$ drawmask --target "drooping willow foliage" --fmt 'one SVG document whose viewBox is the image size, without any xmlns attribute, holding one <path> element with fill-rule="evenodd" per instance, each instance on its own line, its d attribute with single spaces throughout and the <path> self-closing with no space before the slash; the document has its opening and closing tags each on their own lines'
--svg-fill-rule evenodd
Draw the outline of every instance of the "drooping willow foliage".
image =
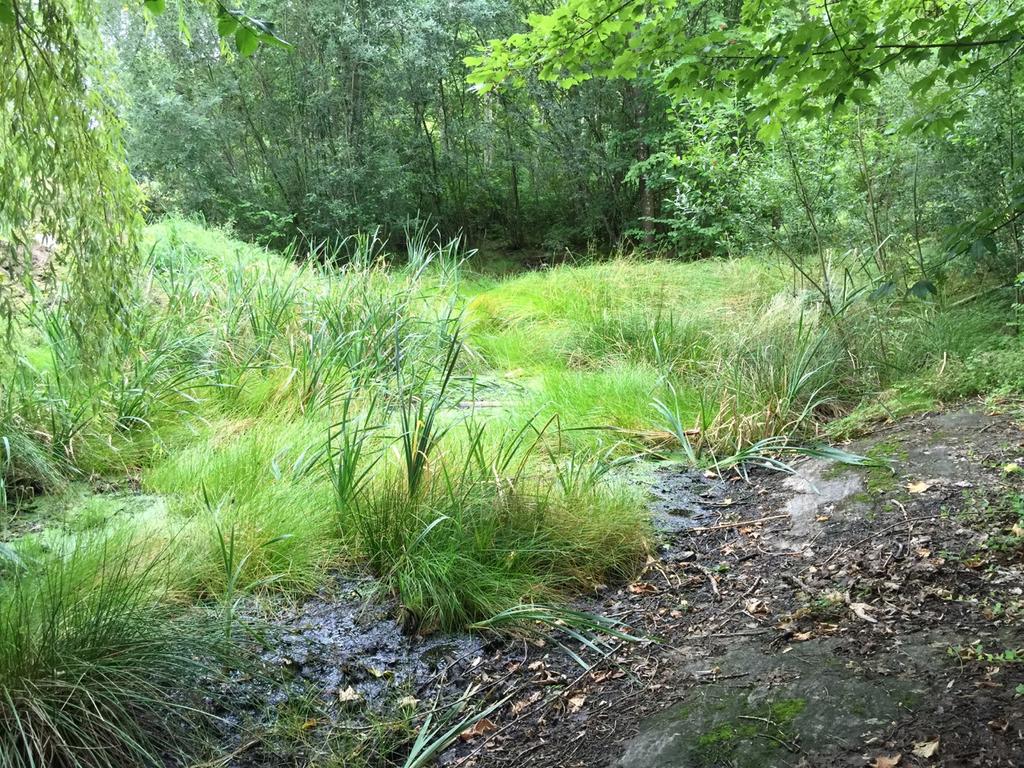
<svg viewBox="0 0 1024 768">
<path fill-rule="evenodd" d="M 125 162 L 120 123 L 116 112 L 117 94 L 99 33 L 96 9 L 92 0 L 0 0 L 0 250 L 0 304 L 8 322 L 23 296 L 34 289 L 51 269 L 60 274 L 69 299 L 70 319 L 82 342 L 103 340 L 130 288 L 129 279 L 138 249 L 140 219 L 136 189 Z M 40 243 L 44 238 L 53 243 L 52 249 Z"/>
</svg>

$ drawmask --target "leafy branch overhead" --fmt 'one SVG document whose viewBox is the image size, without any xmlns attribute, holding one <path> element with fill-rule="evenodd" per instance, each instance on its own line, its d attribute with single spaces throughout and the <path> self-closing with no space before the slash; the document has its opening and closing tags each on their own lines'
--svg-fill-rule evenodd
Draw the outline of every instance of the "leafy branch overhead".
<svg viewBox="0 0 1024 768">
<path fill-rule="evenodd" d="M 241 9 L 230 7 L 219 0 L 215 0 L 210 4 L 216 18 L 218 35 L 223 39 L 233 38 L 236 50 L 244 57 L 250 56 L 257 51 L 261 44 L 271 45 L 290 50 L 291 45 L 277 34 L 273 22 L 251 16 Z M 144 8 L 153 15 L 161 15 L 166 9 L 166 0 L 143 0 Z"/>
<path fill-rule="evenodd" d="M 230 7 L 220 0 L 205 1 L 198 0 L 209 6 L 216 19 L 218 35 L 223 39 L 232 38 L 236 49 L 242 56 L 248 57 L 257 51 L 261 44 L 271 45 L 290 50 L 292 45 L 276 34 L 274 22 L 251 16 L 242 9 Z M 28 13 L 19 10 L 17 0 L 0 0 L 0 24 L 19 26 L 28 22 Z M 146 13 L 156 16 L 162 15 L 166 10 L 167 0 L 141 0 Z M 179 21 L 187 35 L 187 29 L 182 15 Z"/>
<path fill-rule="evenodd" d="M 738 13 L 729 14 L 699 0 L 667 0 L 655 4 L 639 0 L 568 0 L 549 14 L 529 17 L 529 31 L 489 43 L 480 55 L 466 59 L 473 71 L 469 79 L 483 92 L 500 85 L 523 83 L 528 72 L 567 87 L 592 78 L 652 78 L 660 90 L 677 102 L 684 100 L 723 101 L 740 94 L 752 103 L 748 118 L 766 139 L 778 135 L 787 119 L 816 117 L 872 99 L 872 90 L 887 72 L 897 71 L 910 82 L 909 92 L 923 109 L 903 127 L 941 134 L 966 113 L 961 96 L 983 86 L 994 73 L 1019 55 L 1024 45 L 1024 8 L 1011 0 L 985 0 L 970 4 L 954 0 L 868 0 L 860 3 L 819 0 L 746 0 Z"/>
</svg>

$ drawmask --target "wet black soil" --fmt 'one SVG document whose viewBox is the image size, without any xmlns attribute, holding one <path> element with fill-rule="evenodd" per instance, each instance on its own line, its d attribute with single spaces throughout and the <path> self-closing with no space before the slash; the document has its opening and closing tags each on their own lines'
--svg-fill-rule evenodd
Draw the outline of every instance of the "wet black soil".
<svg viewBox="0 0 1024 768">
<path fill-rule="evenodd" d="M 281 640 L 264 659 L 285 681 L 269 690 L 237 680 L 234 701 L 249 700 L 248 710 L 233 706 L 227 734 L 241 748 L 231 765 L 323 765 L 325 734 L 366 727 L 369 717 L 391 718 L 398 707 L 450 700 L 473 685 L 479 702 L 508 701 L 441 756 L 446 766 L 681 768 L 692 766 L 1024 766 L 1024 659 L 1024 554 L 1024 433 L 1014 415 L 975 405 L 903 421 L 848 447 L 887 461 L 890 467 L 846 467 L 805 460 L 794 477 L 763 471 L 722 479 L 668 465 L 656 471 L 651 510 L 662 540 L 640 580 L 581 603 L 581 608 L 619 619 L 645 641 L 606 640 L 595 648 L 565 641 L 485 641 L 479 638 L 407 638 L 396 623 L 397 605 L 369 599 L 368 584 L 347 582 L 275 618 Z M 293 705 L 300 693 L 312 702 L 304 747 L 251 734 L 253 727 Z"/>
</svg>

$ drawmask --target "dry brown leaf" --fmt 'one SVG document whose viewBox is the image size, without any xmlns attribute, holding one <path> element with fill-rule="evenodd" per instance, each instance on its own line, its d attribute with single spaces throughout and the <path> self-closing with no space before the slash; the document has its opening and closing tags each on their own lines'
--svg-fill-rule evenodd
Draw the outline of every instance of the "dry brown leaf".
<svg viewBox="0 0 1024 768">
<path fill-rule="evenodd" d="M 767 613 L 767 608 L 764 601 L 756 598 L 752 598 L 750 599 L 744 600 L 743 604 L 746 611 L 751 614 Z"/>
<path fill-rule="evenodd" d="M 863 603 L 851 603 L 849 606 L 852 612 L 859 618 L 870 623 L 877 623 L 877 620 L 867 612 L 871 609 L 870 605 Z"/>
<path fill-rule="evenodd" d="M 926 481 L 917 481 L 919 482 L 908 483 L 906 487 L 910 494 L 919 494 L 925 492 L 932 487 L 932 484 Z"/>
<path fill-rule="evenodd" d="M 795 633 L 792 637 L 793 641 L 802 642 L 812 639 L 813 635 L 812 632 L 801 632 L 799 633 Z"/>
<path fill-rule="evenodd" d="M 483 718 L 474 724 L 460 733 L 460 739 L 463 741 L 468 741 L 479 736 L 483 736 L 496 730 L 497 726 L 489 718 Z"/>
<path fill-rule="evenodd" d="M 351 686 L 338 693 L 339 702 L 343 704 L 354 704 L 359 702 L 362 700 L 362 696 Z"/>
<path fill-rule="evenodd" d="M 876 757 L 870 768 L 894 768 L 900 764 L 902 757 L 901 753 L 890 756 L 880 755 Z"/>
<path fill-rule="evenodd" d="M 582 708 L 586 700 L 586 695 L 580 694 L 568 699 L 568 709 L 569 713 L 576 713 Z"/>
<path fill-rule="evenodd" d="M 541 699 L 542 695 L 540 691 L 533 691 L 532 693 L 520 700 L 514 703 L 511 708 L 511 712 L 513 716 L 517 716 L 523 712 L 527 708 L 534 703 Z"/>
<path fill-rule="evenodd" d="M 644 594 L 657 592 L 657 588 L 652 584 L 644 582 L 637 582 L 628 586 L 628 591 L 633 594 Z"/>
<path fill-rule="evenodd" d="M 937 737 L 935 740 L 919 742 L 915 743 L 913 750 L 913 754 L 919 757 L 926 758 L 932 757 L 938 752 L 940 740 Z"/>
</svg>

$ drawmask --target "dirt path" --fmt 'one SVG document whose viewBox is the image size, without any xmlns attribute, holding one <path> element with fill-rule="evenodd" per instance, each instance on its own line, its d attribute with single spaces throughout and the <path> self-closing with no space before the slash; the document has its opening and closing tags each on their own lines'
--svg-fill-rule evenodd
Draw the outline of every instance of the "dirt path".
<svg viewBox="0 0 1024 768">
<path fill-rule="evenodd" d="M 492 696 L 510 695 L 510 701 L 443 758 L 446 765 L 483 768 L 601 766 L 620 768 L 687 768 L 691 766 L 1024 766 L 1024 664 L 1013 652 L 1024 647 L 1024 521 L 1024 432 L 1008 414 L 987 413 L 977 405 L 903 422 L 851 447 L 890 461 L 894 469 L 838 467 L 808 460 L 794 478 L 759 473 L 749 485 L 665 468 L 655 484 L 653 511 L 664 532 L 664 545 L 639 582 L 601 596 L 589 608 L 618 618 L 659 643 L 621 644 L 587 672 L 553 644 L 502 647 L 477 660 L 468 676 Z"/>
</svg>

